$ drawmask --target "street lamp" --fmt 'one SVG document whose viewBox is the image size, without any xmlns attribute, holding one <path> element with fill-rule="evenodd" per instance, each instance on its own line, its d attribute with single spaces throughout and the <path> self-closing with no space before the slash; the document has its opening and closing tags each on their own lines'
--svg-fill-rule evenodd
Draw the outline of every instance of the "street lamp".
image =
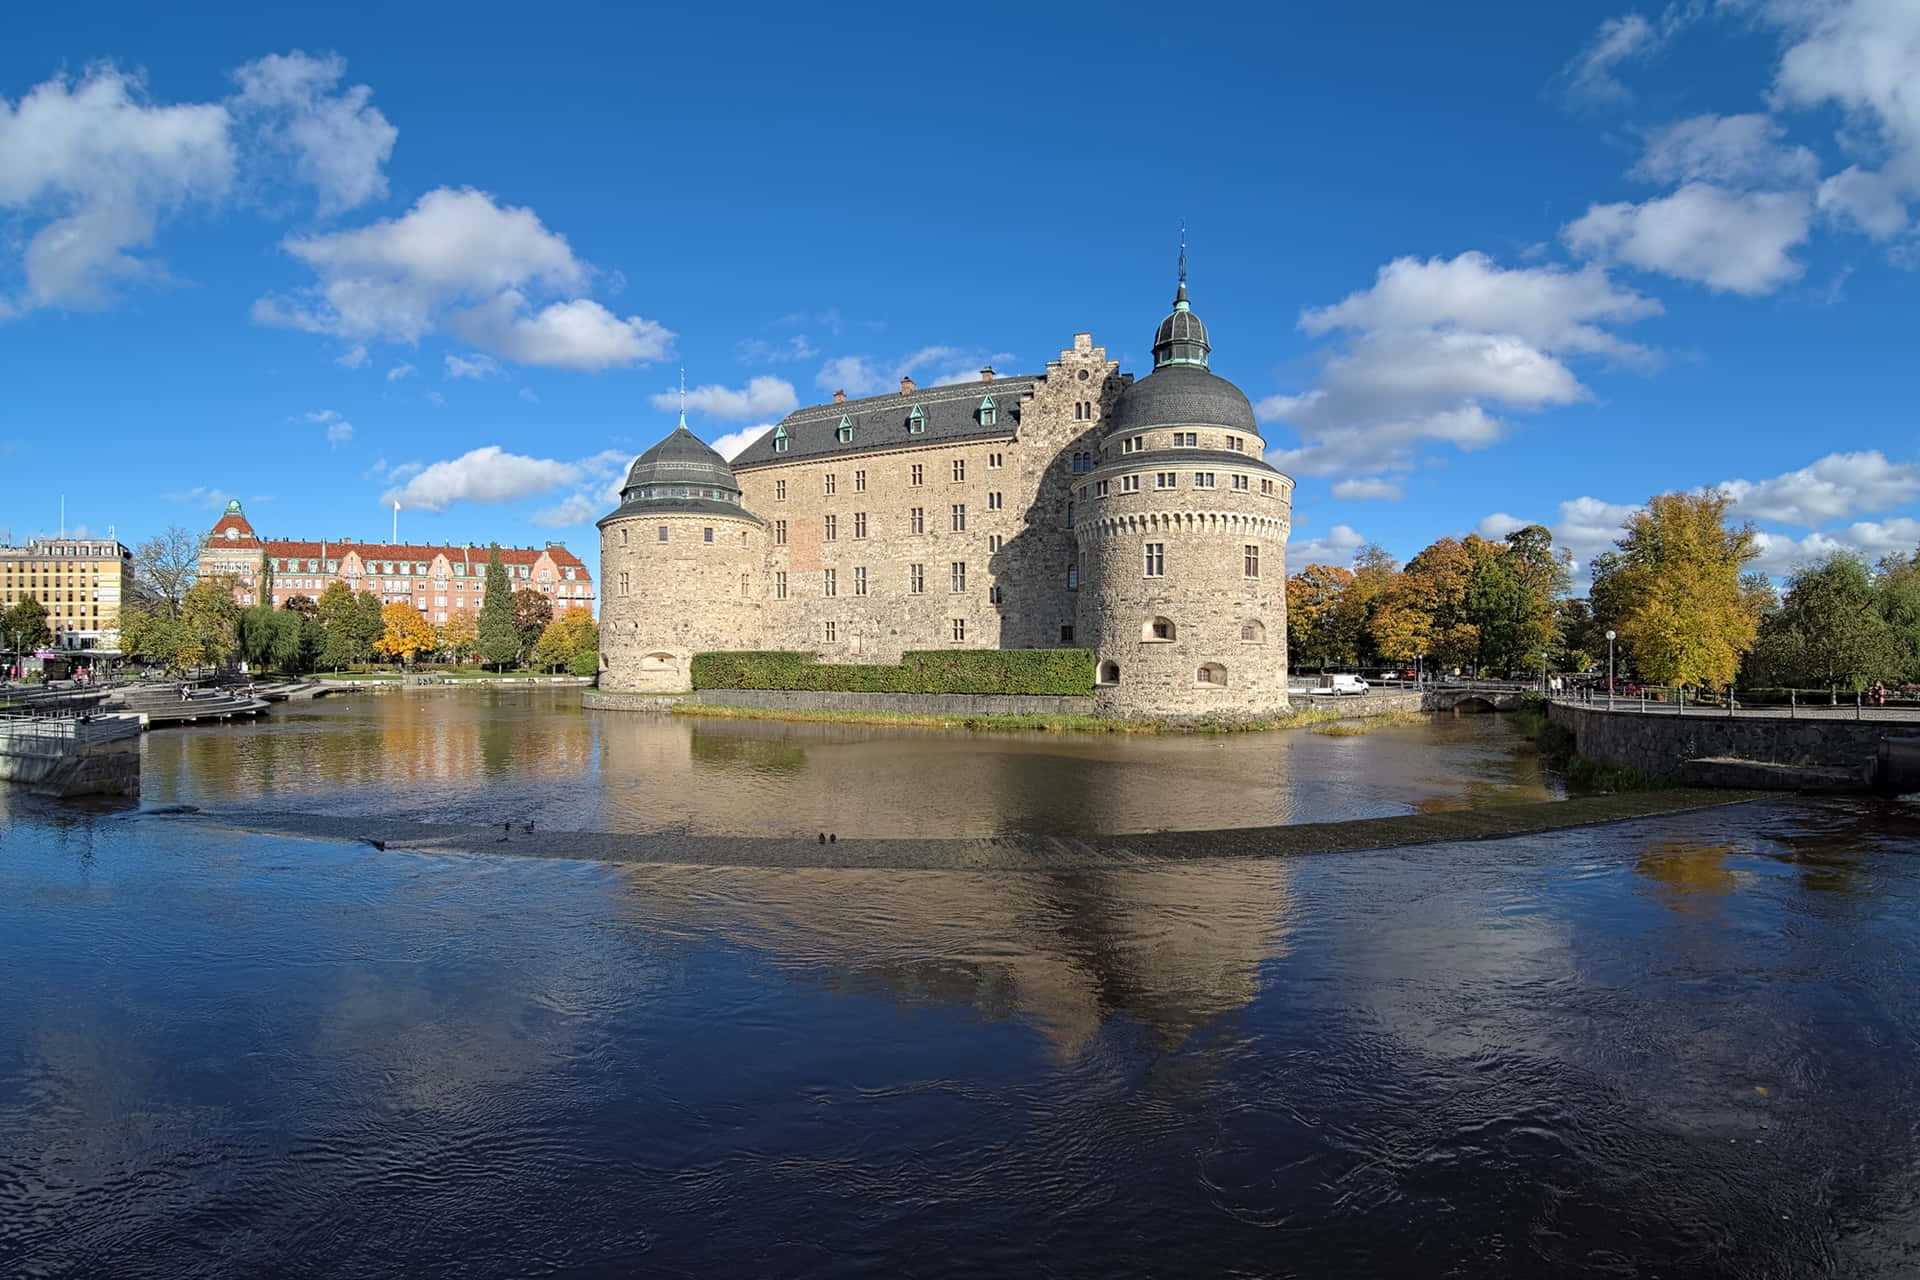
<svg viewBox="0 0 1920 1280">
<path fill-rule="evenodd" d="M 1613 707 L 1615 679 L 1614 674 L 1615 667 L 1614 648 L 1617 633 L 1613 630 L 1609 630 L 1605 633 L 1609 644 L 1608 691 L 1608 706 L 1611 711 Z"/>
</svg>

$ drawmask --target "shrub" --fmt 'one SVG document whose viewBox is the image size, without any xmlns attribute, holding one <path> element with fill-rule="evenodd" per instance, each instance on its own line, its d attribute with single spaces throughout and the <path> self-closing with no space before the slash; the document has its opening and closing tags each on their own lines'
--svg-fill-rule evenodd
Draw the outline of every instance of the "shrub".
<svg viewBox="0 0 1920 1280">
<path fill-rule="evenodd" d="M 819 663 L 811 653 L 784 651 L 720 652 L 696 654 L 691 669 L 693 688 L 871 692 L 1046 695 L 1087 696 L 1093 692 L 1094 654 L 1084 650 L 1051 649 L 1041 650 L 907 651 L 898 665 Z"/>
</svg>

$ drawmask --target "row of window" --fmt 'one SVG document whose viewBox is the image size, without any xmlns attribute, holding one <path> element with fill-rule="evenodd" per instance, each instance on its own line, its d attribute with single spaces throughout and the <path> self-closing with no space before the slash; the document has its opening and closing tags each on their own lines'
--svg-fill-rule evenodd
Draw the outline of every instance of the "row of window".
<svg viewBox="0 0 1920 1280">
<path fill-rule="evenodd" d="M 1089 497 L 1106 497 L 1111 493 L 1112 480 L 1100 480 L 1079 487 L 1078 496 L 1083 500 Z M 1155 490 L 1172 490 L 1179 488 L 1179 472 L 1152 472 Z M 1142 475 L 1135 474 L 1118 477 L 1119 491 L 1123 493 L 1141 492 L 1143 488 Z M 1194 472 L 1191 487 L 1198 489 L 1213 489 L 1217 487 L 1217 475 L 1213 472 Z M 1251 477 L 1237 473 L 1229 473 L 1230 490 L 1251 493 Z M 1275 482 L 1270 478 L 1261 478 L 1259 491 L 1264 495 L 1272 495 L 1275 491 Z"/>
<path fill-rule="evenodd" d="M 1166 576 L 1165 543 L 1153 542 L 1144 544 L 1144 577 L 1156 578 Z M 1260 548 L 1258 544 L 1243 544 L 1243 575 L 1248 578 L 1260 577 Z"/>
<path fill-rule="evenodd" d="M 1194 682 L 1198 685 L 1224 688 L 1227 684 L 1227 673 L 1224 665 L 1216 662 L 1208 662 L 1196 667 Z M 1099 665 L 1097 683 L 1104 685 L 1117 685 L 1120 681 L 1120 667 L 1117 662 L 1105 661 Z"/>
<path fill-rule="evenodd" d="M 981 426 L 997 426 L 997 406 L 991 395 L 984 397 L 973 413 L 974 420 Z M 926 433 L 927 417 L 922 405 L 915 403 L 903 421 L 907 434 L 917 435 Z M 843 415 L 835 428 L 836 441 L 843 444 L 852 443 L 856 435 L 856 425 L 850 415 Z M 792 438 L 783 424 L 776 426 L 772 441 L 773 452 L 780 453 L 789 452 Z"/>
<path fill-rule="evenodd" d="M 951 504 L 950 509 L 950 531 L 963 533 L 967 527 L 967 509 L 965 504 Z M 926 531 L 926 510 L 920 506 L 908 510 L 908 527 L 910 533 L 923 535 Z M 837 514 L 828 514 L 823 517 L 823 536 L 825 541 L 837 541 L 840 524 Z M 852 535 L 856 540 L 868 537 L 867 512 L 854 512 L 852 516 Z M 772 522 L 774 545 L 789 545 L 788 521 L 781 519 Z M 1002 510 L 1000 493 L 988 494 L 988 506 L 990 510 Z M 660 526 L 659 541 L 667 541 L 667 526 Z M 997 549 L 999 540 L 995 537 L 993 549 Z M 712 542 L 712 537 L 708 536 L 705 541 Z"/>
<path fill-rule="evenodd" d="M 1199 448 L 1199 433 L 1189 431 L 1173 431 L 1171 435 L 1171 448 Z M 1142 434 L 1123 438 L 1122 443 L 1122 454 L 1131 454 L 1144 451 L 1147 447 L 1147 436 Z M 1247 442 L 1245 437 L 1229 434 L 1223 437 L 1226 450 L 1243 453 L 1247 451 Z"/>
<path fill-rule="evenodd" d="M 635 491 L 636 497 L 642 500 L 685 499 L 701 499 L 736 504 L 741 503 L 741 496 L 727 489 L 688 486 L 645 486 Z"/>
<path fill-rule="evenodd" d="M 950 464 L 952 482 L 963 483 L 966 478 L 966 459 L 953 459 Z M 925 464 L 917 463 L 909 467 L 909 482 L 913 487 L 925 484 Z M 852 492 L 859 493 L 867 492 L 867 473 L 865 469 L 857 469 L 852 474 Z M 825 497 L 837 495 L 838 473 L 824 473 L 823 488 Z M 775 483 L 775 502 L 785 502 L 788 496 L 788 481 L 779 478 Z M 1003 465 L 1004 454 L 997 452 L 986 454 L 987 469 L 1000 469 Z"/>
</svg>

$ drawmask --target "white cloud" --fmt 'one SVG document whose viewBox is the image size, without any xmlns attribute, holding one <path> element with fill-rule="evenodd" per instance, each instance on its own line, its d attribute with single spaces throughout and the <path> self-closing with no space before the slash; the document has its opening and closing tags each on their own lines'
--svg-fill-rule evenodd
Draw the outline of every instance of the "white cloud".
<svg viewBox="0 0 1920 1280">
<path fill-rule="evenodd" d="M 356 369 L 363 367 L 369 362 L 370 358 L 365 345 L 355 345 L 335 359 L 335 363 L 345 368 Z"/>
<path fill-rule="evenodd" d="M 1551 526 L 1556 543 L 1569 549 L 1581 564 L 1589 562 L 1594 556 L 1610 549 L 1622 534 L 1624 522 L 1640 508 L 1634 505 L 1610 503 L 1590 496 L 1583 496 L 1559 504 L 1559 519 Z"/>
<path fill-rule="evenodd" d="M 537 394 L 533 391 L 531 387 L 522 386 L 517 393 L 519 398 L 530 404 L 539 404 L 540 400 Z"/>
<path fill-rule="evenodd" d="M 1825 179 L 1818 188 L 1816 202 L 1820 211 L 1844 225 L 1849 224 L 1875 240 L 1888 240 L 1907 228 L 1909 217 L 1899 184 L 1887 174 L 1850 167 Z"/>
<path fill-rule="evenodd" d="M 445 403 L 445 398 L 443 394 L 437 391 L 430 391 L 425 395 L 428 401 L 436 406 L 443 406 Z"/>
<path fill-rule="evenodd" d="M 819 351 L 804 334 L 791 336 L 782 342 L 774 343 L 759 339 L 742 340 L 736 347 L 738 359 L 743 363 L 777 363 L 811 359 L 819 355 Z"/>
<path fill-rule="evenodd" d="M 1674 123 L 1654 132 L 1630 176 L 1657 183 L 1705 182 L 1730 187 L 1805 187 L 1818 178 L 1819 162 L 1813 152 L 1803 146 L 1784 145 L 1785 128 L 1764 113 L 1723 116 L 1707 114 Z"/>
<path fill-rule="evenodd" d="M 1482 519 L 1471 532 L 1480 537 L 1492 541 L 1501 541 L 1510 533 L 1527 525 L 1531 522 L 1503 513 L 1494 513 Z"/>
<path fill-rule="evenodd" d="M 1336 524 L 1329 529 L 1326 537 L 1290 541 L 1286 550 L 1286 560 L 1290 573 L 1297 573 L 1311 563 L 1350 568 L 1355 554 L 1368 541 L 1348 525 Z"/>
<path fill-rule="evenodd" d="M 26 288 L 15 300 L 0 299 L 0 319 L 40 307 L 91 308 L 106 306 L 124 281 L 166 279 L 164 267 L 131 251 L 148 245 L 162 216 L 190 204 L 218 204 L 232 187 L 236 163 L 227 108 L 215 103 L 162 106 L 147 102 L 141 81 L 105 65 L 93 67 L 78 83 L 59 76 L 34 87 L 15 106 L 0 97 L 0 210 L 11 210 L 23 220 L 46 219 L 26 241 L 21 260 Z"/>
<path fill-rule="evenodd" d="M 1401 480 L 1381 476 L 1353 478 L 1337 481 L 1332 487 L 1332 496 L 1338 499 L 1353 500 L 1399 500 L 1405 495 Z"/>
<path fill-rule="evenodd" d="M 395 382 L 417 373 L 417 369 L 411 363 L 403 362 L 387 370 L 386 381 Z"/>
<path fill-rule="evenodd" d="M 177 503 L 202 506 L 212 509 L 222 508 L 236 495 L 220 489 L 196 486 L 190 490 L 163 494 L 165 500 Z"/>
<path fill-rule="evenodd" d="M 544 528 L 571 527 L 593 524 L 610 509 L 597 504 L 588 496 L 577 493 L 569 496 L 558 505 L 537 511 L 530 518 L 530 524 Z"/>
<path fill-rule="evenodd" d="M 330 409 L 308 411 L 304 416 L 308 422 L 323 425 L 325 429 L 325 437 L 330 447 L 336 447 L 340 444 L 350 442 L 354 434 L 354 429 L 351 423 L 344 420 L 337 411 Z"/>
<path fill-rule="evenodd" d="M 468 379 L 479 381 L 504 373 L 499 363 L 490 356 L 482 355 L 467 357 L 449 353 L 444 357 L 445 377 L 449 379 Z"/>
<path fill-rule="evenodd" d="M 759 425 L 724 434 L 708 442 L 724 458 L 730 461 L 755 440 L 773 427 L 772 422 Z"/>
<path fill-rule="evenodd" d="M 1856 551 L 1871 561 L 1892 553 L 1912 554 L 1920 545 L 1920 520 L 1908 517 L 1897 517 L 1882 521 L 1856 522 L 1833 531 L 1811 533 L 1799 540 L 1784 535 L 1760 531 L 1755 536 L 1761 554 L 1748 567 L 1775 577 L 1784 577 L 1803 565 L 1838 551 Z"/>
<path fill-rule="evenodd" d="M 737 390 L 718 385 L 703 385 L 685 393 L 686 407 L 711 417 L 733 421 L 784 415 L 798 406 L 797 394 L 791 383 L 777 377 L 759 376 L 751 379 L 745 388 Z M 679 391 L 667 391 L 653 395 L 650 400 L 656 409 L 673 411 L 679 404 Z"/>
<path fill-rule="evenodd" d="M 287 239 L 282 246 L 316 273 L 318 284 L 295 299 L 263 297 L 253 307 L 256 321 L 363 341 L 415 342 L 442 328 L 497 356 L 527 364 L 594 370 L 651 362 L 664 356 L 674 335 L 637 315 L 620 320 L 598 303 L 578 296 L 592 275 L 561 236 L 548 230 L 530 209 L 499 205 L 486 192 L 442 188 L 427 193 L 404 215 L 347 231 Z M 564 299 L 536 309 L 528 290 L 562 294 Z"/>
<path fill-rule="evenodd" d="M 242 66 L 233 75 L 241 90 L 233 105 L 237 115 L 253 120 L 265 145 L 294 155 L 297 178 L 316 189 L 322 216 L 340 212 L 387 195 L 387 181 L 383 170 L 399 132 L 370 104 L 371 89 L 363 84 L 335 92 L 347 66 L 341 57 L 313 58 L 297 50 L 287 55 L 269 55 Z"/>
<path fill-rule="evenodd" d="M 921 386 L 937 386 L 976 381 L 983 366 L 992 366 L 1002 370 L 1016 358 L 1009 352 L 985 352 L 981 349 L 936 345 L 926 347 L 883 366 L 867 356 L 839 357 L 828 361 L 815 377 L 815 384 L 824 390 L 844 389 L 852 398 L 898 391 L 901 378 L 929 368 L 931 372 L 915 381 Z"/>
<path fill-rule="evenodd" d="M 1811 528 L 1860 513 L 1885 510 L 1920 498 L 1920 464 L 1891 462 L 1879 451 L 1830 454 L 1805 467 L 1757 483 L 1735 478 L 1722 485 L 1746 516 Z"/>
<path fill-rule="evenodd" d="M 1618 75 L 1619 69 L 1628 63 L 1647 60 L 1670 42 L 1683 28 L 1702 17 L 1707 7 L 1707 0 L 1675 0 L 1654 20 L 1635 12 L 1604 20 L 1585 48 L 1564 69 L 1571 96 L 1578 101 L 1617 102 L 1631 97 Z"/>
<path fill-rule="evenodd" d="M 625 457 L 612 451 L 579 461 L 540 459 L 509 453 L 496 446 L 484 446 L 453 459 L 395 469 L 394 480 L 406 471 L 405 483 L 382 493 L 381 503 L 388 506 L 396 499 L 408 510 L 440 511 L 455 502 L 496 503 L 512 501 L 577 483 Z"/>
<path fill-rule="evenodd" d="M 1621 338 L 1609 328 L 1660 312 L 1659 304 L 1612 283 L 1598 266 L 1575 271 L 1549 266 L 1505 269 L 1481 253 L 1469 252 L 1452 259 L 1401 258 L 1380 269 L 1374 285 L 1330 306 L 1303 313 L 1299 327 L 1316 336 L 1344 329 L 1349 335 L 1326 358 L 1316 386 L 1300 394 L 1266 397 L 1255 408 L 1262 420 L 1284 420 L 1299 430 L 1301 446 L 1269 452 L 1275 464 L 1296 474 L 1331 475 L 1411 468 L 1428 442 L 1445 442 L 1463 449 L 1478 449 L 1499 440 L 1506 426 L 1488 407 L 1533 411 L 1590 398 L 1564 357 L 1595 354 L 1642 366 L 1653 362 L 1654 354 Z"/>
<path fill-rule="evenodd" d="M 1807 238 L 1813 204 L 1805 193 L 1780 191 L 1737 191 L 1697 182 L 1684 185 L 1671 195 L 1637 204 L 1624 202 L 1590 207 L 1587 213 L 1562 229 L 1563 238 L 1574 251 L 1602 261 L 1619 262 L 1705 284 L 1712 289 L 1753 296 L 1768 293 L 1799 276 L 1804 268 L 1788 252 Z"/>
</svg>

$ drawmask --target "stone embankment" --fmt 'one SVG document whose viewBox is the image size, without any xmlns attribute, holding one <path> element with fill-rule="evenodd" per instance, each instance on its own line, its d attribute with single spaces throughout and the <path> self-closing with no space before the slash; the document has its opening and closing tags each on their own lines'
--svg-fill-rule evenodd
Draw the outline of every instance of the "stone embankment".
<svg viewBox="0 0 1920 1280">
<path fill-rule="evenodd" d="M 842 712 L 858 715 L 940 716 L 961 719 L 985 716 L 1093 717 L 1092 697 L 1025 695 L 879 693 L 731 689 L 674 694 L 627 694 L 590 690 L 582 696 L 586 709 L 671 712 L 677 707 L 732 707 L 813 714 Z M 1332 710 L 1354 718 L 1423 710 L 1422 694 L 1415 690 L 1375 690 L 1361 696 L 1311 696 L 1297 692 L 1292 698 L 1293 710 Z"/>
<path fill-rule="evenodd" d="M 140 716 L 131 714 L 46 717 L 0 717 L 0 779 L 25 785 L 38 792 L 61 797 L 93 794 L 138 795 L 140 783 Z"/>
</svg>

